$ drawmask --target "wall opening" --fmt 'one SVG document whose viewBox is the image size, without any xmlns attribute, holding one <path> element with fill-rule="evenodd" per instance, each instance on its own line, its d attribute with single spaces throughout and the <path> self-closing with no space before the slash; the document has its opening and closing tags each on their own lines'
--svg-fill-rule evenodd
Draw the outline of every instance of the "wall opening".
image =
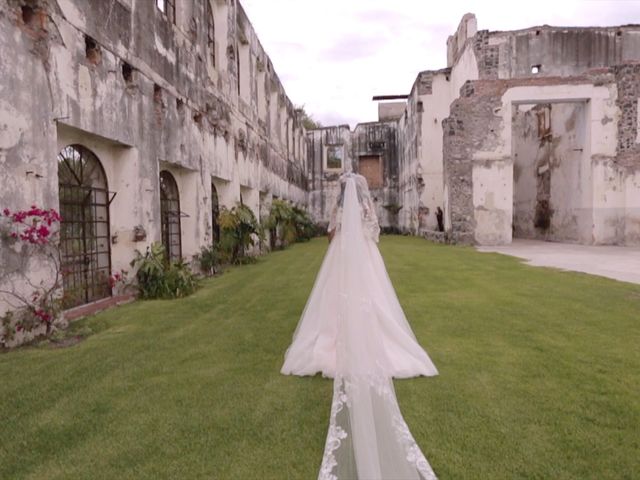
<svg viewBox="0 0 640 480">
<path fill-rule="evenodd" d="M 133 70 L 134 70 L 132 66 L 128 63 L 123 61 L 122 66 L 122 76 L 126 84 L 132 84 L 134 80 Z"/>
<path fill-rule="evenodd" d="M 101 61 L 101 51 L 96 41 L 91 37 L 85 34 L 85 52 L 87 60 L 92 64 L 95 65 L 99 64 Z"/>
<path fill-rule="evenodd" d="M 592 220 L 592 207 L 583 193 L 588 192 L 591 179 L 590 161 L 585 156 L 587 137 L 586 118 L 587 102 L 555 102 L 550 103 L 522 104 L 515 106 L 512 126 L 513 170 L 513 237 L 568 242 L 584 242 L 590 235 Z"/>
<path fill-rule="evenodd" d="M 335 145 L 329 145 L 325 146 L 325 160 L 324 164 L 325 170 L 342 170 L 344 163 L 344 145 L 337 144 Z"/>
<path fill-rule="evenodd" d="M 212 221 L 212 243 L 217 244 L 220 240 L 220 227 L 219 220 L 220 206 L 218 194 L 216 187 L 213 181 L 211 183 L 211 193 L 212 215 L 211 219 Z"/>
<path fill-rule="evenodd" d="M 160 172 L 160 196 L 161 218 L 161 240 L 165 250 L 165 254 L 170 261 L 176 261 L 180 260 L 182 256 L 180 199 L 178 187 L 174 177 L 170 172 L 164 170 Z"/>
<path fill-rule="evenodd" d="M 241 99 L 247 103 L 249 103 L 251 96 L 250 88 L 251 76 L 251 68 L 250 49 L 249 44 L 239 42 L 238 45 L 237 66 L 238 74 L 238 93 Z"/>
<path fill-rule="evenodd" d="M 207 17 L 207 46 L 209 55 L 208 56 L 209 62 L 212 68 L 216 69 L 216 52 L 215 29 L 215 21 L 213 12 L 210 1 L 208 0 L 206 1 Z"/>
<path fill-rule="evenodd" d="M 365 177 L 368 183 L 370 189 L 374 189 L 383 188 L 384 185 L 382 171 L 382 160 L 380 155 L 374 155 L 372 156 L 360 156 L 359 159 L 359 168 L 358 166 L 359 173 Z"/>
<path fill-rule="evenodd" d="M 57 156 L 58 170 L 60 213 L 62 218 L 60 230 L 61 265 L 63 273 L 63 308 L 70 308 L 95 301 L 112 295 L 109 280 L 111 273 L 111 255 L 109 205 L 114 196 L 109 191 L 105 172 L 97 156 L 84 146 L 76 144 L 65 147 Z"/>
</svg>

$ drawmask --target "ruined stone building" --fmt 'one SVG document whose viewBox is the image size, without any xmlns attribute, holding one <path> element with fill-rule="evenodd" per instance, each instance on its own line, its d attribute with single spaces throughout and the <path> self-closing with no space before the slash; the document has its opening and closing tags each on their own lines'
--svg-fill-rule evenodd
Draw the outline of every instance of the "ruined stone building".
<svg viewBox="0 0 640 480">
<path fill-rule="evenodd" d="M 640 27 L 580 28 L 537 27 L 513 32 L 477 31 L 475 16 L 467 14 L 447 43 L 448 67 L 420 72 L 404 101 L 379 104 L 379 121 L 306 131 L 238 0 L 0 0 L 0 207 L 18 210 L 34 205 L 61 211 L 63 219 L 61 247 L 65 262 L 74 269 L 65 287 L 76 291 L 77 306 L 111 296 L 104 279 L 114 271 L 127 268 L 136 250 L 142 251 L 153 242 L 162 242 L 172 258 L 188 259 L 213 240 L 218 209 L 242 202 L 262 218 L 276 196 L 307 207 L 318 223 L 326 222 L 336 194 L 338 176 L 346 169 L 358 170 L 368 179 L 383 227 L 453 241 L 486 244 L 509 243 L 515 236 L 592 244 L 640 245 L 640 63 Z M 30 290 L 21 277 L 47 278 L 47 269 L 38 260 L 21 255 L 5 238 L 0 253 L 0 289 Z M 0 317 L 10 306 L 0 297 Z M 442 210 L 443 232 L 438 227 L 438 211 Z"/>
<path fill-rule="evenodd" d="M 328 168 L 333 154 L 342 144 L 345 164 L 368 177 L 383 225 L 437 239 L 480 244 L 505 244 L 518 237 L 591 244 L 640 245 L 640 105 L 640 26 L 593 28 L 537 27 L 511 32 L 477 31 L 475 16 L 467 13 L 447 43 L 448 68 L 423 71 L 417 77 L 405 101 L 380 104 L 380 122 L 359 124 L 352 133 L 344 126 L 309 132 L 310 206 L 320 219 L 326 220 L 326 207 L 335 193 L 336 168 Z M 445 233 L 438 232 L 437 209 L 442 208 Z"/>
<path fill-rule="evenodd" d="M 65 263 L 74 269 L 65 286 L 78 292 L 76 304 L 88 303 L 111 295 L 105 279 L 114 271 L 128 267 L 136 249 L 143 252 L 150 243 L 163 241 L 172 258 L 189 258 L 212 240 L 216 209 L 242 201 L 259 216 L 276 196 L 304 206 L 307 200 L 306 135 L 297 114 L 239 2 L 229 0 L 0 0 L 0 206 L 15 211 L 34 205 L 61 211 L 63 220 L 61 247 Z M 42 267 L 37 260 L 16 256 L 5 241 L 0 252 L 0 289 L 29 290 L 19 276 L 5 275 L 10 271 L 38 277 Z M 0 317 L 8 306 L 0 300 Z"/>
</svg>

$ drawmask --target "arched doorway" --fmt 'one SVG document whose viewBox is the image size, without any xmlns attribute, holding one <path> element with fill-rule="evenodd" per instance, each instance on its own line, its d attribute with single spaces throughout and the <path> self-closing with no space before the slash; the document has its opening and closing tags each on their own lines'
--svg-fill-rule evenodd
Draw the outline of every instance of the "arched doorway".
<svg viewBox="0 0 640 480">
<path fill-rule="evenodd" d="M 63 303 L 64 308 L 69 308 L 101 299 L 112 295 L 109 280 L 111 273 L 110 231 L 109 205 L 112 198 L 108 189 L 107 179 L 103 167 L 94 153 L 82 145 L 74 144 L 64 148 L 57 156 L 58 170 L 60 213 L 62 218 L 60 235 L 61 265 L 64 292 Z"/>
<path fill-rule="evenodd" d="M 160 172 L 160 189 L 161 211 L 161 239 L 164 246 L 167 257 L 170 261 L 181 260 L 181 222 L 179 193 L 176 181 L 170 172 L 164 170 Z"/>
<path fill-rule="evenodd" d="M 212 181 L 211 185 L 212 217 L 212 243 L 217 244 L 220 239 L 219 211 L 219 199 L 218 195 L 217 190 L 214 183 Z"/>
</svg>

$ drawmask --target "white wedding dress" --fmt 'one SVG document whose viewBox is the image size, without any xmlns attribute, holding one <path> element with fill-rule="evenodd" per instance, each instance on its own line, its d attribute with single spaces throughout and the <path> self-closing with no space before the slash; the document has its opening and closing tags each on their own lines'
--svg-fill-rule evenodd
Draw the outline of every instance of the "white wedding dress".
<svg viewBox="0 0 640 480">
<path fill-rule="evenodd" d="M 434 480 L 436 476 L 411 434 L 400 412 L 393 387 L 392 377 L 401 378 L 437 375 L 437 370 L 426 353 L 417 342 L 402 310 L 377 247 L 379 228 L 366 181 L 362 176 L 350 173 L 341 176 L 341 193 L 332 217 L 329 229 L 335 232 L 291 344 L 286 353 L 282 374 L 313 375 L 319 372 L 334 379 L 334 390 L 329 429 L 318 480 Z"/>
</svg>

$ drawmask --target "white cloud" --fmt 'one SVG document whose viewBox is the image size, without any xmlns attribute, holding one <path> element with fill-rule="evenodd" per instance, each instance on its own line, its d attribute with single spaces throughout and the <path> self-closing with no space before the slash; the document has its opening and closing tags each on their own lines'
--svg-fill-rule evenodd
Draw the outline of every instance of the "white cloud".
<svg viewBox="0 0 640 480">
<path fill-rule="evenodd" d="M 324 124 L 348 123 L 353 127 L 356 123 L 375 120 L 377 116 L 377 104 L 371 100 L 372 95 L 408 93 L 419 71 L 446 67 L 446 39 L 456 28 L 462 16 L 468 12 L 476 13 L 479 29 L 498 30 L 511 30 L 546 24 L 560 26 L 597 26 L 640 23 L 640 0 L 540 0 L 528 3 L 506 0 L 462 1 L 390 0 L 240 0 L 289 95 L 295 104 L 304 105 L 309 112 Z"/>
</svg>

